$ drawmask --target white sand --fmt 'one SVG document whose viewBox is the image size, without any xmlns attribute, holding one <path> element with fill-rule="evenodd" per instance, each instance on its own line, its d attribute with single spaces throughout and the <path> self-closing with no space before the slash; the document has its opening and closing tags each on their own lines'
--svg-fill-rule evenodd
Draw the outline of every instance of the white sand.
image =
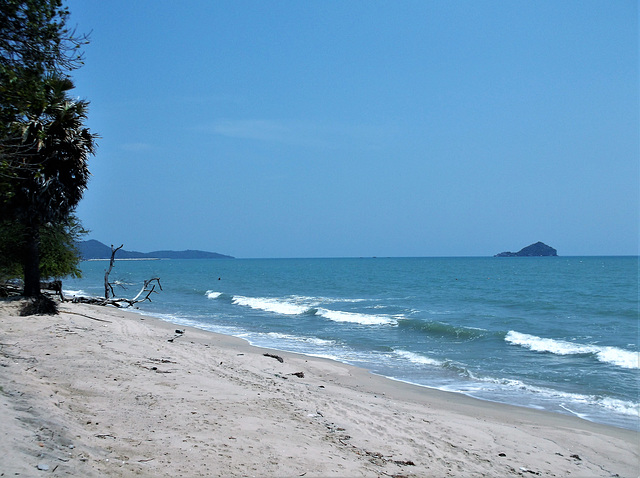
<svg viewBox="0 0 640 478">
<path fill-rule="evenodd" d="M 638 477 L 640 470 L 638 433 L 591 423 L 576 418 L 491 403 L 391 381 L 336 362 L 252 347 L 239 339 L 175 325 L 111 308 L 63 303 L 59 316 L 17 317 L 17 302 L 0 301 L 0 476 L 124 476 L 183 477 L 204 476 L 316 477 L 399 476 L 511 476 Z M 262 355 L 267 352 L 283 357 L 284 362 Z M 171 343 L 176 328 L 186 330 Z M 303 378 L 290 374 L 303 371 Z"/>
</svg>

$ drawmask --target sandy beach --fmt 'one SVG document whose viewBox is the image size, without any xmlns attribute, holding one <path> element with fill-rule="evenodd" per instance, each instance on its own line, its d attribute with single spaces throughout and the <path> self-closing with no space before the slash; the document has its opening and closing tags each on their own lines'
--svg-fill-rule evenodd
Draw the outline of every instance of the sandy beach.
<svg viewBox="0 0 640 478">
<path fill-rule="evenodd" d="M 393 381 L 329 360 L 252 347 L 240 339 L 181 326 L 119 309 L 64 303 L 58 316 L 19 317 L 17 301 L 4 301 L 0 303 L 0 455 L 0 476 L 133 476 L 380 477 L 477 476 L 636 477 L 640 474 L 639 435 L 632 431 L 591 423 L 577 418 L 488 402 Z"/>
</svg>

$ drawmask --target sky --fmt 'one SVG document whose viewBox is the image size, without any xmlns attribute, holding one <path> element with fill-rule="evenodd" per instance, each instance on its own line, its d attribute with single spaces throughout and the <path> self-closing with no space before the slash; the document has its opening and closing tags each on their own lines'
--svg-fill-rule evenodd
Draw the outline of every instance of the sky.
<svg viewBox="0 0 640 478">
<path fill-rule="evenodd" d="M 541 241 L 557 249 L 560 255 L 637 255 L 640 212 L 638 28 L 638 1 L 460 1 L 190 0 L 182 2 L 166 0 L 69 0 L 70 24 L 90 36 L 83 67 L 73 72 L 76 95 L 91 102 L 87 126 L 100 136 L 97 153 L 90 161 L 92 179 L 76 212 L 93 239 L 137 251 L 201 249 L 243 258 L 411 256 L 490 256 Z"/>
</svg>

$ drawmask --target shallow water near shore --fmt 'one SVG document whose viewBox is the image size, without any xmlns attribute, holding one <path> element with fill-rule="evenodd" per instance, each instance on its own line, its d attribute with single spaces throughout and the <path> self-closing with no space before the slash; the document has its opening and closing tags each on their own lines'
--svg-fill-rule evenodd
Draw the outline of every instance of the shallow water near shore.
<svg viewBox="0 0 640 478">
<path fill-rule="evenodd" d="M 326 357 L 366 368 L 372 372 L 406 382 L 461 393 L 483 399 L 571 414 L 593 421 L 636 430 L 639 426 L 638 370 L 640 366 L 638 347 L 638 257 L 550 257 L 546 258 L 367 258 L 345 259 L 248 259 L 117 261 L 110 278 L 128 288 L 117 292 L 124 297 L 135 297 L 144 279 L 159 276 L 164 290 L 149 303 L 139 304 L 140 311 L 177 323 L 245 338 L 254 345 Z M 82 262 L 83 279 L 64 280 L 64 291 L 87 295 L 102 295 L 106 261 Z"/>
</svg>

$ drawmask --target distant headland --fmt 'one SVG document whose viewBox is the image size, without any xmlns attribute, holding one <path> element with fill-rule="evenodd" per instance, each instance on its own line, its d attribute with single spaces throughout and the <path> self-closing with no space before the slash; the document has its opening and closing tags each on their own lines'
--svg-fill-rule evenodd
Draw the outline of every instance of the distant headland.
<svg viewBox="0 0 640 478">
<path fill-rule="evenodd" d="M 116 259 L 231 259 L 235 257 L 216 253 L 197 250 L 174 251 L 168 250 L 145 253 L 120 249 L 116 255 Z M 78 247 L 81 256 L 84 260 L 111 259 L 111 247 L 104 244 L 96 240 L 87 240 L 78 243 Z"/>
<path fill-rule="evenodd" d="M 534 257 L 553 256 L 557 256 L 557 250 L 541 242 L 537 242 L 526 247 L 517 252 L 503 252 L 495 255 L 494 257 Z"/>
</svg>

